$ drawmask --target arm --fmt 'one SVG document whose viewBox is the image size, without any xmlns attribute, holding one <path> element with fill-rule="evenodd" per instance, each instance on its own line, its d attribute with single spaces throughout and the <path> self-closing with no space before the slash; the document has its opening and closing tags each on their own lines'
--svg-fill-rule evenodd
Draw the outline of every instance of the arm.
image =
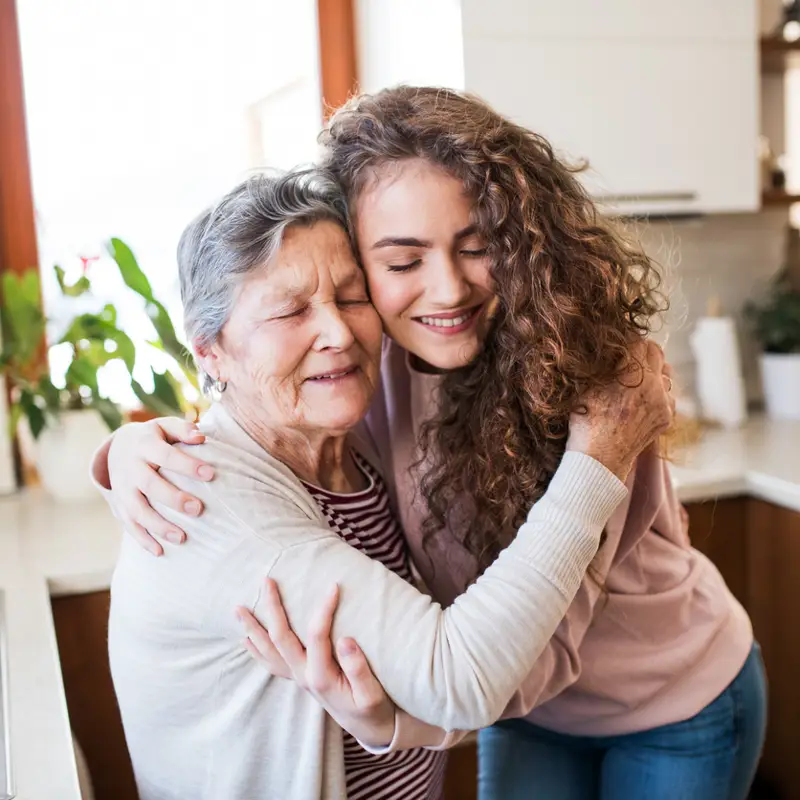
<svg viewBox="0 0 800 800">
<path fill-rule="evenodd" d="M 307 639 L 309 622 L 331 584 L 340 584 L 341 597 L 334 627 L 334 636 L 356 638 L 376 675 L 394 703 L 425 722 L 451 730 L 470 730 L 494 723 L 551 636 L 580 583 L 583 572 L 594 554 L 604 522 L 625 494 L 624 485 L 599 463 L 582 454 L 568 453 L 544 497 L 534 507 L 516 539 L 481 578 L 446 610 L 386 568 L 346 544 L 329 530 L 321 518 L 315 523 L 298 512 L 298 507 L 284 498 L 297 488 L 261 476 L 215 456 L 218 447 L 204 446 L 202 456 L 216 468 L 218 478 L 212 483 L 191 482 L 172 472 L 167 477 L 174 483 L 199 495 L 207 510 L 200 520 L 181 518 L 165 507 L 158 510 L 170 519 L 182 522 L 192 534 L 197 524 L 207 527 L 225 526 L 247 533 L 224 569 L 237 578 L 228 582 L 230 590 L 209 593 L 206 623 L 239 639 L 232 608 L 242 603 L 242 586 L 261 586 L 265 564 L 272 564 L 268 574 L 279 584 L 290 624 L 304 643 Z M 260 615 L 258 601 L 252 607 Z M 265 557 L 277 549 L 276 557 Z"/>
<path fill-rule="evenodd" d="M 557 631 L 503 713 L 503 717 L 519 717 L 546 703 L 574 684 L 580 677 L 582 668 L 580 650 L 598 609 L 602 610 L 605 599 L 604 586 L 606 578 L 615 565 L 628 556 L 645 531 L 652 530 L 674 542 L 686 541 L 686 530 L 681 507 L 673 490 L 667 463 L 654 448 L 649 448 L 638 459 L 626 483 L 629 491 L 628 499 L 614 513 L 606 529 L 607 537 Z"/>
<path fill-rule="evenodd" d="M 185 540 L 185 532 L 154 511 L 150 503 L 165 503 L 192 516 L 199 516 L 202 512 L 202 504 L 197 497 L 181 491 L 164 479 L 157 470 L 160 466 L 203 481 L 211 481 L 215 475 L 212 467 L 171 445 L 178 443 L 192 445 L 203 444 L 205 437 L 195 424 L 175 417 L 166 417 L 144 423 L 128 423 L 109 436 L 94 453 L 90 465 L 91 479 L 129 534 L 144 548 L 156 556 L 163 556 L 163 547 L 155 537 L 160 537 L 173 544 L 182 544 Z M 122 477 L 120 482 L 128 491 L 112 492 L 110 474 L 115 458 Z M 137 458 L 125 459 L 124 454 L 129 450 L 136 453 Z"/>
</svg>

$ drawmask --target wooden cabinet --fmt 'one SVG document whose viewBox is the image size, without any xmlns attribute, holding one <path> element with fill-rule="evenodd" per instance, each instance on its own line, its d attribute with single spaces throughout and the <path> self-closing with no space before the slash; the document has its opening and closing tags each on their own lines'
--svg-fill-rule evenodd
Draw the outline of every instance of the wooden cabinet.
<svg viewBox="0 0 800 800">
<path fill-rule="evenodd" d="M 690 516 L 690 531 L 694 545 L 709 556 L 719 568 L 731 589 L 750 614 L 756 638 L 761 646 L 769 683 L 768 732 L 759 772 L 759 782 L 753 798 L 800 798 L 800 761 L 796 756 L 800 710 L 800 638 L 797 619 L 799 608 L 797 587 L 800 576 L 800 513 L 751 498 L 737 498 L 687 505 Z"/>
<path fill-rule="evenodd" d="M 748 548 L 747 519 L 750 500 L 746 498 L 733 498 L 724 500 L 688 504 L 686 508 L 689 514 L 690 525 L 689 529 L 692 545 L 711 559 L 721 572 L 727 584 L 736 598 L 747 608 L 748 603 L 747 594 Z"/>
<path fill-rule="evenodd" d="M 797 620 L 800 607 L 798 588 L 800 580 L 800 514 L 753 498 L 748 504 L 748 579 L 746 607 L 752 619 L 756 637 L 761 645 L 769 683 L 769 716 L 767 740 L 762 760 L 761 773 L 777 791 L 777 796 L 791 800 L 800 797 L 800 762 L 797 751 L 800 721 L 800 625 Z"/>
<path fill-rule="evenodd" d="M 580 176 L 592 195 L 607 202 L 609 209 L 623 213 L 751 211 L 760 205 L 756 150 L 758 126 L 758 61 L 755 0 L 662 3 L 654 0 L 611 0 L 602 4 L 602 11 L 590 0 L 562 3 L 545 0 L 464 0 L 462 4 L 464 86 L 516 121 L 547 137 L 558 150 L 575 159 L 589 161 L 590 171 Z"/>
<path fill-rule="evenodd" d="M 52 599 L 52 607 L 70 720 L 73 732 L 83 751 L 93 785 L 95 800 L 134 800 L 138 797 L 110 673 L 107 645 L 107 633 L 110 596 L 108 591 Z"/>
</svg>

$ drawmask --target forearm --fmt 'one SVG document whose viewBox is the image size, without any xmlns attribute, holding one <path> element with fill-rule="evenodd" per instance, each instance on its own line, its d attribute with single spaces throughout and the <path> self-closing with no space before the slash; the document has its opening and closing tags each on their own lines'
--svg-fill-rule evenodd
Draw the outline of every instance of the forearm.
<svg viewBox="0 0 800 800">
<path fill-rule="evenodd" d="M 417 591 L 373 562 L 356 570 L 352 557 L 336 542 L 327 539 L 316 544 L 314 552 L 287 551 L 282 554 L 272 575 L 278 582 L 293 629 L 304 639 L 310 600 L 319 581 L 339 582 L 342 594 L 334 628 L 335 637 L 351 636 L 359 642 L 374 673 L 396 705 L 428 724 L 451 730 L 472 730 L 491 724 L 498 718 L 555 631 L 578 588 L 586 568 L 595 553 L 603 526 L 626 490 L 595 461 L 575 454 L 565 459 L 566 468 L 555 477 L 547 494 L 535 505 L 517 537 L 483 576 L 446 610 Z M 304 568 L 309 579 L 297 588 L 297 576 Z M 310 562 L 319 565 L 319 575 L 313 577 Z"/>
</svg>

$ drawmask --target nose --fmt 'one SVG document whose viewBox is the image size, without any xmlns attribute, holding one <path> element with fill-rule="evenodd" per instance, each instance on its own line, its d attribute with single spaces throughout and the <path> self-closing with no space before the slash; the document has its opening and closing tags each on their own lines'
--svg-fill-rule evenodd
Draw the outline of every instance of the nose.
<svg viewBox="0 0 800 800">
<path fill-rule="evenodd" d="M 472 291 L 466 275 L 461 265 L 453 258 L 449 256 L 443 256 L 439 262 L 428 292 L 431 302 L 444 309 L 454 308 L 464 304 L 469 298 Z"/>
<path fill-rule="evenodd" d="M 321 305 L 317 311 L 318 332 L 316 340 L 316 346 L 318 350 L 329 349 L 345 351 L 353 345 L 355 338 L 351 329 L 342 315 L 340 310 L 334 302 Z"/>
</svg>

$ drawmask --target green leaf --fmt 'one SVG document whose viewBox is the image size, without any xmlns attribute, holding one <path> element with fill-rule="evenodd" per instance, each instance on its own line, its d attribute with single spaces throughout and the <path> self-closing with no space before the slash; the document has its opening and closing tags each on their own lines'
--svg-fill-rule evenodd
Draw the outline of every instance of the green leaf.
<svg viewBox="0 0 800 800">
<path fill-rule="evenodd" d="M 97 384 L 97 366 L 93 364 L 89 358 L 79 354 L 71 363 L 66 373 L 65 379 L 68 388 L 75 387 L 85 386 L 92 390 L 93 393 L 97 393 L 98 389 Z"/>
<path fill-rule="evenodd" d="M 30 305 L 38 307 L 41 298 L 40 277 L 37 269 L 30 269 L 23 272 L 21 283 L 23 295 L 25 299 Z"/>
<path fill-rule="evenodd" d="M 146 276 L 139 266 L 133 253 L 129 247 L 118 238 L 111 238 L 109 245 L 109 252 L 117 264 L 124 282 L 130 288 L 148 301 L 153 301 L 152 289 Z"/>
<path fill-rule="evenodd" d="M 172 356 L 180 368 L 189 383 L 199 392 L 200 388 L 196 365 L 193 356 L 189 350 L 181 346 L 183 350 L 180 358 Z M 172 355 L 168 353 L 162 341 L 158 340 L 148 341 L 148 344 L 162 352 Z"/>
<path fill-rule="evenodd" d="M 10 440 L 15 437 L 17 429 L 22 413 L 22 409 L 19 403 L 14 403 L 11 405 L 8 423 L 8 433 Z"/>
<path fill-rule="evenodd" d="M 183 366 L 191 367 L 193 363 L 192 354 L 178 338 L 168 312 L 164 306 L 156 299 L 148 304 L 146 309 L 149 317 L 163 345 L 165 351 Z"/>
<path fill-rule="evenodd" d="M 151 394 L 145 391 L 139 382 L 132 378 L 131 385 L 133 390 L 142 405 L 161 416 L 171 416 L 175 414 L 175 409 L 160 400 L 155 394 Z"/>
<path fill-rule="evenodd" d="M 20 276 L 7 272 L 3 274 L 2 286 L 3 290 L 3 320 L 7 334 L 4 352 L 21 368 L 30 364 L 37 352 L 45 330 L 46 321 L 40 307 L 39 298 L 39 280 L 37 272 L 31 270 Z"/>
<path fill-rule="evenodd" d="M 95 408 L 112 432 L 122 425 L 122 414 L 118 406 L 109 399 L 97 396 L 93 398 L 90 408 Z"/>
<path fill-rule="evenodd" d="M 158 373 L 153 370 L 154 389 L 154 393 L 157 398 L 166 405 L 174 410 L 174 412 L 178 412 L 182 411 L 180 402 L 170 381 L 167 373 Z"/>
<path fill-rule="evenodd" d="M 54 386 L 49 376 L 44 376 L 39 381 L 37 388 L 38 393 L 43 399 L 47 407 L 53 411 L 58 411 L 61 403 L 61 394 L 58 388 Z"/>
<path fill-rule="evenodd" d="M 118 358 L 114 350 L 108 350 L 103 342 L 95 340 L 91 340 L 81 345 L 78 351 L 81 358 L 97 368 L 102 367 L 110 361 Z"/>
<path fill-rule="evenodd" d="M 192 405 L 185 396 L 184 388 L 180 381 L 169 371 L 163 374 L 172 388 L 182 414 L 192 409 Z"/>
<path fill-rule="evenodd" d="M 116 343 L 116 349 L 113 354 L 114 357 L 120 359 L 124 362 L 129 373 L 132 373 L 134 367 L 136 355 L 135 345 L 128 335 L 121 330 L 117 329 L 114 333 L 108 337 Z"/>
<path fill-rule="evenodd" d="M 55 264 L 54 269 L 59 286 L 64 295 L 70 297 L 78 297 L 90 290 L 91 286 L 89 279 L 85 275 L 79 278 L 74 284 L 70 285 L 66 284 L 65 279 L 65 271 L 59 266 Z"/>
<path fill-rule="evenodd" d="M 20 396 L 19 404 L 28 421 L 31 433 L 36 440 L 46 425 L 46 418 L 44 413 L 40 407 L 36 404 L 34 396 L 30 391 L 23 391 Z"/>
</svg>

